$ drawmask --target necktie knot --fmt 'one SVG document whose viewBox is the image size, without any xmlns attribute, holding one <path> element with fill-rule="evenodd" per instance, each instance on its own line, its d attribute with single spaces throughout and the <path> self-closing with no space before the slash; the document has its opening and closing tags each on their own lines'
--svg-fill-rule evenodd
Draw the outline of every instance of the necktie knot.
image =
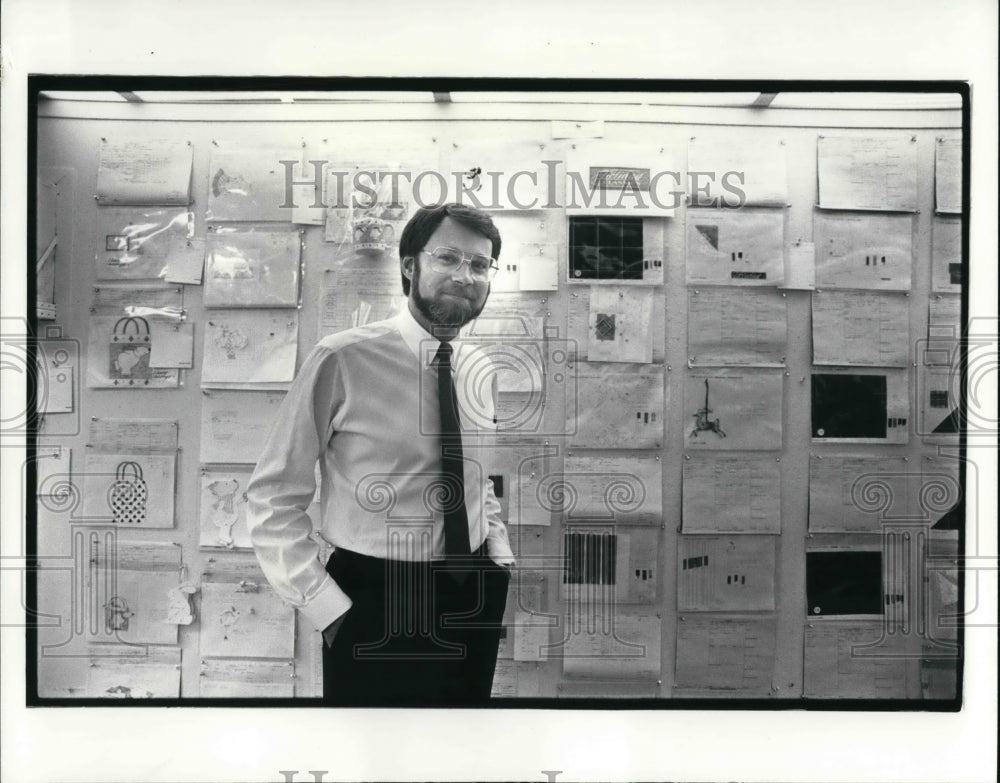
<svg viewBox="0 0 1000 783">
<path fill-rule="evenodd" d="M 433 363 L 438 366 L 451 368 L 451 358 L 453 351 L 452 345 L 448 342 L 442 342 L 439 347 L 433 359 Z"/>
</svg>

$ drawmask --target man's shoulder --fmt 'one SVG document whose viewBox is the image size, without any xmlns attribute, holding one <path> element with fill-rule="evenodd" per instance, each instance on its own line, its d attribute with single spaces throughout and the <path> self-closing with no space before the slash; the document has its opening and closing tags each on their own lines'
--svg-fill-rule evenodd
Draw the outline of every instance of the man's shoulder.
<svg viewBox="0 0 1000 783">
<path fill-rule="evenodd" d="M 399 334 L 398 326 L 394 317 L 386 320 L 375 322 L 325 336 L 317 344 L 316 348 L 331 353 L 338 353 L 349 350 L 367 347 L 373 347 L 384 340 L 397 338 Z"/>
</svg>

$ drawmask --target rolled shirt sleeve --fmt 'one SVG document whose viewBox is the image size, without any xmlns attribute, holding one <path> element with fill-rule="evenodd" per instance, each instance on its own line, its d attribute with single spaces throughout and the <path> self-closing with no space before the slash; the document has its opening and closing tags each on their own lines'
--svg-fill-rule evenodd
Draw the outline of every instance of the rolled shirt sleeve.
<svg viewBox="0 0 1000 783">
<path fill-rule="evenodd" d="M 306 359 L 279 410 L 247 489 L 247 524 L 252 544 L 264 575 L 281 598 L 300 611 L 320 631 L 351 608 L 351 600 L 329 575 L 320 561 L 318 544 L 311 538 L 312 522 L 306 511 L 316 492 L 315 470 L 318 458 L 332 434 L 332 419 L 338 403 L 339 373 L 336 353 L 318 345 Z"/>
</svg>

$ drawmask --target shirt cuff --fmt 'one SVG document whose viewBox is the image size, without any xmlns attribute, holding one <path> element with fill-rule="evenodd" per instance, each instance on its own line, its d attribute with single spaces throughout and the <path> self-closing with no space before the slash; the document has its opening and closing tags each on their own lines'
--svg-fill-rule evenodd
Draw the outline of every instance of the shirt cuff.
<svg viewBox="0 0 1000 783">
<path fill-rule="evenodd" d="M 328 577 L 319 591 L 310 601 L 298 609 L 307 618 L 318 631 L 322 631 L 351 608 L 353 602 L 332 578 Z"/>
<path fill-rule="evenodd" d="M 507 542 L 497 538 L 487 538 L 487 549 L 490 559 L 499 565 L 507 567 L 512 567 L 516 564 L 516 560 L 510 547 Z"/>
</svg>

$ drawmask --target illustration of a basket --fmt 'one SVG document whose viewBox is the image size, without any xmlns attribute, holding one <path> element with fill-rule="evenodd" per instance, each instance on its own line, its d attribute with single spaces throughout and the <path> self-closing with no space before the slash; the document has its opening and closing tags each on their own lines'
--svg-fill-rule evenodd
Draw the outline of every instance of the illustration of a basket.
<svg viewBox="0 0 1000 783">
<path fill-rule="evenodd" d="M 149 357 L 151 346 L 151 337 L 149 325 L 145 318 L 129 316 L 120 318 L 113 327 L 109 355 L 110 359 L 109 376 L 116 385 L 127 382 L 131 386 L 138 381 L 148 385 L 151 375 Z"/>
<path fill-rule="evenodd" d="M 141 467 L 137 462 L 127 461 L 119 464 L 116 470 L 116 475 L 109 494 L 109 502 L 115 524 L 139 524 L 145 521 L 148 491 Z"/>
</svg>

